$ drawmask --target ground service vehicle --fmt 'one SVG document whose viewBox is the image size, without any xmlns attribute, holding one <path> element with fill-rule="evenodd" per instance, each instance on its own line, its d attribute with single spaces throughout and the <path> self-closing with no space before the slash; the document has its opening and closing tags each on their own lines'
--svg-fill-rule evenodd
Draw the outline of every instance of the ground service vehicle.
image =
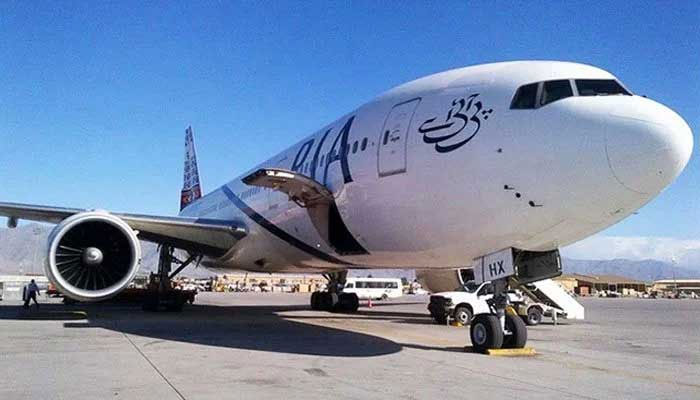
<svg viewBox="0 0 700 400">
<path fill-rule="evenodd" d="M 359 299 L 388 300 L 386 299 L 401 297 L 403 294 L 401 279 L 385 278 L 347 278 L 346 283 L 343 289 L 343 293 L 353 293 L 357 295 Z"/>
</svg>

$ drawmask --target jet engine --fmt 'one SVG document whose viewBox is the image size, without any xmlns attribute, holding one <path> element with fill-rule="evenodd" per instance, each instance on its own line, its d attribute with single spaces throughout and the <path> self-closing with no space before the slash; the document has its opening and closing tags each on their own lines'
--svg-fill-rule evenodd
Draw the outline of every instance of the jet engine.
<svg viewBox="0 0 700 400">
<path fill-rule="evenodd" d="M 429 269 L 420 269 L 416 270 L 416 277 L 423 288 L 433 293 L 449 291 L 455 291 L 463 285 L 463 282 L 473 279 L 473 273 L 472 268 L 465 268 L 461 269 L 437 269 L 433 270 Z"/>
<path fill-rule="evenodd" d="M 131 282 L 138 270 L 141 259 L 141 251 L 140 244 L 135 232 L 121 219 L 105 212 L 91 211 L 76 214 L 64 220 L 53 229 L 48 239 L 48 255 L 45 266 L 46 273 L 51 282 L 65 295 L 75 300 L 88 302 L 104 300 L 118 294 Z"/>
</svg>

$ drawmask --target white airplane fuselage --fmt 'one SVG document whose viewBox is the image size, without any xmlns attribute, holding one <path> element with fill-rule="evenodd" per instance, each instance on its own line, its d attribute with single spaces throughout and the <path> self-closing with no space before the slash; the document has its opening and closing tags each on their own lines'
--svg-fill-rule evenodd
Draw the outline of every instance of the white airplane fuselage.
<svg viewBox="0 0 700 400">
<path fill-rule="evenodd" d="M 555 80 L 617 80 L 612 74 L 592 66 L 559 62 L 532 61 L 489 64 L 453 70 L 419 79 L 391 90 L 323 128 L 183 209 L 181 216 L 244 221 L 249 233 L 223 257 L 204 261 L 211 268 L 269 271 L 314 271 L 355 268 L 456 268 L 470 265 L 474 258 L 508 247 L 530 250 L 550 250 L 576 242 L 625 218 L 657 195 L 678 176 L 688 161 L 694 144 L 691 130 L 678 114 L 657 102 L 635 95 L 586 96 L 577 94 L 531 109 L 511 109 L 516 90 L 526 84 Z M 339 252 L 322 237 L 307 211 L 279 191 L 247 185 L 241 179 L 261 168 L 278 168 L 296 171 L 326 186 L 333 194 L 342 222 L 363 252 Z"/>
</svg>

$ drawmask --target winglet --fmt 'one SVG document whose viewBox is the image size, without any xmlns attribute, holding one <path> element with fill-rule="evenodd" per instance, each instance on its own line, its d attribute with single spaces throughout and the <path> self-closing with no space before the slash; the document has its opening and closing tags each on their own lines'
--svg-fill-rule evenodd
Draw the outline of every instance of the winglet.
<svg viewBox="0 0 700 400">
<path fill-rule="evenodd" d="M 181 192 L 180 203 L 180 210 L 184 209 L 188 205 L 201 197 L 202 194 L 197 163 L 197 160 L 193 132 L 191 126 L 185 130 L 185 156 L 184 167 L 183 188 Z"/>
</svg>

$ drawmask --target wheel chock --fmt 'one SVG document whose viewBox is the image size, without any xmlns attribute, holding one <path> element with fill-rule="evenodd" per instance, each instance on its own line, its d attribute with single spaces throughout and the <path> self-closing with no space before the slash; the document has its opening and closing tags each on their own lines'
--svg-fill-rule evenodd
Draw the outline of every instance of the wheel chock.
<svg viewBox="0 0 700 400">
<path fill-rule="evenodd" d="M 486 352 L 487 355 L 494 356 L 517 357 L 528 356 L 535 356 L 536 352 L 534 348 L 530 347 L 523 348 L 503 349 L 488 349 Z"/>
<path fill-rule="evenodd" d="M 451 322 L 450 321 L 450 326 L 457 327 L 462 327 L 465 325 L 460 322 L 456 320 Z"/>
</svg>

